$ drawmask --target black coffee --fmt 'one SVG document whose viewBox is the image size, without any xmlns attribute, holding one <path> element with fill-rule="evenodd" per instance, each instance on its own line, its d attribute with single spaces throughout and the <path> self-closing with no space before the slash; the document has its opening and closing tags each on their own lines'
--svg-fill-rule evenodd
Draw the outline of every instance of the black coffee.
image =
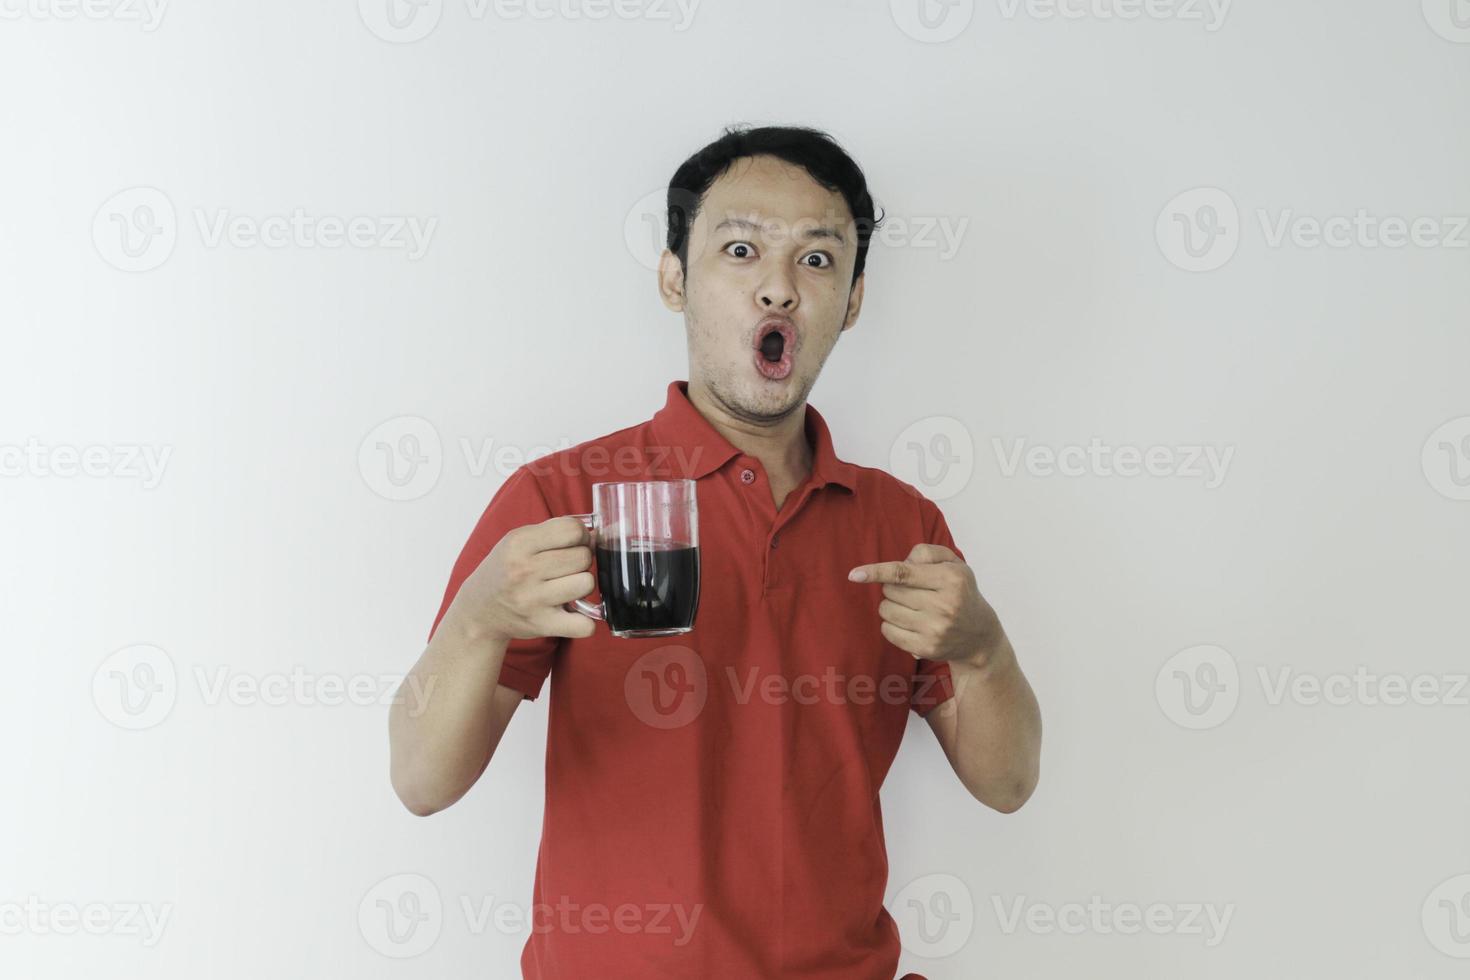
<svg viewBox="0 0 1470 980">
<path fill-rule="evenodd" d="M 642 546 L 630 545 L 626 547 L 596 548 L 598 583 L 604 602 L 608 624 L 614 631 L 692 628 L 697 608 L 700 585 L 698 547 Z"/>
</svg>

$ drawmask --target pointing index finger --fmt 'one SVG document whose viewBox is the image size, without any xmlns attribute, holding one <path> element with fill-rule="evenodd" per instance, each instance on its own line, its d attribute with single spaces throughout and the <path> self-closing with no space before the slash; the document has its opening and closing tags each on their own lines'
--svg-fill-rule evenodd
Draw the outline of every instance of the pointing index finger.
<svg viewBox="0 0 1470 980">
<path fill-rule="evenodd" d="M 920 588 L 933 587 L 933 567 L 914 563 L 906 560 L 876 563 L 858 566 L 849 572 L 849 581 L 905 585 Z"/>
</svg>

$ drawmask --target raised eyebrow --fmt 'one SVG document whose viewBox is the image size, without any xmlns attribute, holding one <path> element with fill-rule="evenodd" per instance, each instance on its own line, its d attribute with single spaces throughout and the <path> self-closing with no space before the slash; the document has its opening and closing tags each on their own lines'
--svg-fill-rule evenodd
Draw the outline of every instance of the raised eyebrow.
<svg viewBox="0 0 1470 980">
<path fill-rule="evenodd" d="M 830 227 L 819 227 L 811 229 L 805 229 L 798 235 L 808 241 L 818 238 L 830 238 L 841 244 L 845 244 L 845 240 L 838 230 Z M 741 218 L 729 218 L 716 225 L 714 231 L 718 231 L 728 228 L 738 228 L 749 231 L 759 231 L 761 226 L 756 222 Z"/>
</svg>

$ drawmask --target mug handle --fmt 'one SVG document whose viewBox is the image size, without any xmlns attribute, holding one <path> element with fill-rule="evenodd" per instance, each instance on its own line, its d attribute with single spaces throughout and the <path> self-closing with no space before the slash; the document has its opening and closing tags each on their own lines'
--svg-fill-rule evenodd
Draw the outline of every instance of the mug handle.
<svg viewBox="0 0 1470 980">
<path fill-rule="evenodd" d="M 601 603 L 594 604 L 588 602 L 584 599 L 578 598 L 562 606 L 569 612 L 577 612 L 597 621 L 605 621 Z M 590 530 L 594 531 L 594 549 L 595 547 L 595 513 L 567 515 L 578 519 Z"/>
</svg>

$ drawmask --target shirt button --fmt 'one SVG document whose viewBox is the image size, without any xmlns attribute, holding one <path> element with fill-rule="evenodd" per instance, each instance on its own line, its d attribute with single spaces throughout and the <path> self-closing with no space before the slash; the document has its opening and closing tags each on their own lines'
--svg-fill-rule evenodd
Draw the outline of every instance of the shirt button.
<svg viewBox="0 0 1470 980">
<path fill-rule="evenodd" d="M 743 483 L 748 484 L 752 483 L 755 478 L 755 474 L 753 470 L 746 468 L 741 471 L 740 477 Z"/>
<path fill-rule="evenodd" d="M 771 546 L 774 550 L 778 545 L 779 539 L 779 535 L 773 535 L 771 542 Z"/>
</svg>

